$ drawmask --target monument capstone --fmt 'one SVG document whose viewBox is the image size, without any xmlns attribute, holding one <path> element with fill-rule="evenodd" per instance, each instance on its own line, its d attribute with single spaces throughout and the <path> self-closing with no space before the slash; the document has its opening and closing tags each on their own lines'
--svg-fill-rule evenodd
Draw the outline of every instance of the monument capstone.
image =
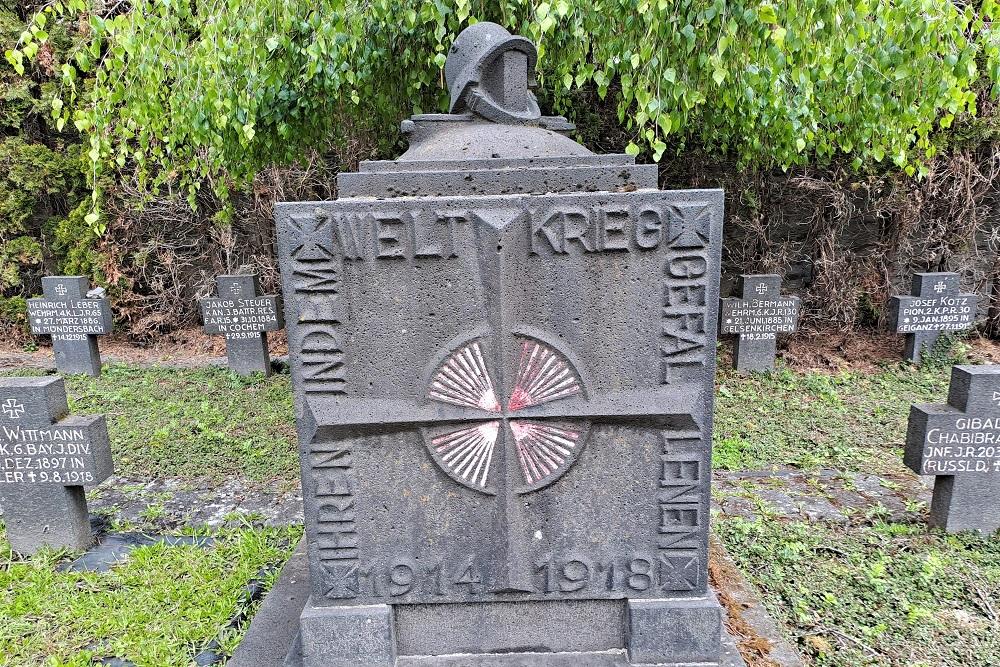
<svg viewBox="0 0 1000 667">
<path fill-rule="evenodd" d="M 516 664 L 523 665 L 733 664 L 720 652 L 721 610 L 708 584 L 707 552 L 713 388 L 723 196 L 720 190 L 658 191 L 656 165 L 638 165 L 627 155 L 595 155 L 563 134 L 573 128 L 562 118 L 541 116 L 533 94 L 535 45 L 492 23 L 478 23 L 456 38 L 445 67 L 452 113 L 417 115 L 401 124 L 411 146 L 397 161 L 361 163 L 360 173 L 340 174 L 338 201 L 277 204 L 276 217 L 302 468 L 311 594 L 301 615 L 299 644 L 286 663 L 314 667 L 351 666 Z"/>
<path fill-rule="evenodd" d="M 42 278 L 43 298 L 27 299 L 27 312 L 32 332 L 36 334 L 47 334 L 51 336 L 57 370 L 61 373 L 100 376 L 102 364 L 96 336 L 110 333 L 112 328 L 112 314 L 109 300 L 103 296 L 103 288 L 89 290 L 89 280 L 84 276 L 47 276 Z"/>
<path fill-rule="evenodd" d="M 33 554 L 44 546 L 82 550 L 91 545 L 92 539 L 84 487 L 98 484 L 111 475 L 113 466 L 104 415 L 68 416 L 67 398 L 63 379 L 59 377 L 0 377 L 0 502 L 9 541 L 13 550 L 24 555 Z"/>
</svg>

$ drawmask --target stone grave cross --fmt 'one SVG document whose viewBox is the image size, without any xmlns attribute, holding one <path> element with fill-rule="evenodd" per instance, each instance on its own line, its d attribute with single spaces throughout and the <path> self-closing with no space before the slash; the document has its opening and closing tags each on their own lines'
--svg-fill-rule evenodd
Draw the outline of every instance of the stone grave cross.
<svg viewBox="0 0 1000 667">
<path fill-rule="evenodd" d="M 918 404 L 911 407 L 908 425 L 904 463 L 919 475 L 936 475 L 931 511 L 931 522 L 947 531 L 978 530 L 990 533 L 1000 529 L 1000 365 L 964 365 L 953 367 L 947 405 Z"/>
<path fill-rule="evenodd" d="M 85 276 L 47 276 L 42 278 L 43 298 L 29 299 L 27 303 L 29 320 L 33 334 L 51 334 L 57 370 L 62 373 L 73 374 L 81 373 L 97 376 L 101 373 L 101 359 L 96 336 L 111 333 L 112 315 L 109 299 L 105 298 L 88 298 L 89 282 Z"/>
<path fill-rule="evenodd" d="M 890 308 L 893 329 L 898 333 L 906 333 L 905 359 L 918 363 L 923 352 L 932 348 L 942 332 L 958 331 L 970 328 L 974 322 L 977 310 L 978 296 L 974 294 L 960 294 L 959 273 L 914 273 L 910 295 L 892 296 Z"/>
<path fill-rule="evenodd" d="M 32 555 L 43 546 L 81 550 L 93 543 L 83 486 L 97 485 L 112 474 L 113 467 L 104 415 L 69 416 L 64 381 L 61 377 L 0 378 L 0 507 L 3 511 L 8 538 L 15 552 Z"/>
<path fill-rule="evenodd" d="M 216 278 L 217 297 L 201 299 L 201 307 L 206 333 L 224 335 L 226 339 L 227 356 L 230 369 L 244 375 L 259 371 L 268 376 L 272 370 L 267 342 L 266 331 L 280 330 L 284 325 L 277 296 L 261 294 L 257 275 L 221 275 Z"/>
<path fill-rule="evenodd" d="M 742 371 L 768 371 L 773 369 L 776 352 L 776 333 L 790 333 L 796 330 L 800 304 L 799 298 L 795 296 L 785 297 L 780 296 L 780 276 L 771 274 L 748 274 L 739 276 L 736 291 L 741 295 L 736 298 L 725 298 L 720 300 L 720 312 L 719 323 L 721 335 L 733 335 L 737 337 L 733 355 L 733 368 Z"/>
</svg>

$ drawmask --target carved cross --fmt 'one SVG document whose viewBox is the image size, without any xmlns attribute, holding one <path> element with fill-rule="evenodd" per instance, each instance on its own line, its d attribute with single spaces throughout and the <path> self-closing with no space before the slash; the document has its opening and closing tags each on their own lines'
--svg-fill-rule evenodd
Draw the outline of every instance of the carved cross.
<svg viewBox="0 0 1000 667">
<path fill-rule="evenodd" d="M 907 334 L 904 358 L 915 363 L 920 361 L 922 353 L 932 348 L 942 332 L 949 332 L 967 329 L 973 325 L 977 310 L 978 296 L 974 294 L 960 294 L 959 273 L 914 273 L 910 295 L 892 297 L 890 307 L 891 326 L 898 333 Z"/>
<path fill-rule="evenodd" d="M 776 352 L 776 333 L 788 333 L 796 331 L 801 300 L 795 296 L 780 296 L 780 277 L 776 275 L 740 275 L 737 285 L 738 298 L 721 298 L 719 324 L 721 335 L 735 335 L 737 339 L 733 354 L 733 368 L 742 371 L 768 371 L 773 369 Z"/>
<path fill-rule="evenodd" d="M 207 298 L 200 300 L 205 332 L 211 334 L 221 334 L 225 335 L 228 361 L 230 369 L 244 375 L 260 371 L 269 376 L 271 369 L 266 333 L 284 327 L 279 300 L 275 295 L 261 295 L 257 275 L 221 275 L 216 278 L 217 298 Z"/>
<path fill-rule="evenodd" d="M 8 536 L 14 550 L 23 554 L 32 554 L 43 546 L 83 550 L 93 542 L 83 487 L 98 484 L 112 474 L 113 469 L 105 420 L 103 416 L 69 416 L 64 383 L 61 377 L 35 378 L 0 378 L 0 472 L 0 504 L 3 508 Z"/>
<path fill-rule="evenodd" d="M 101 373 L 101 359 L 96 336 L 110 333 L 112 328 L 112 314 L 109 300 L 105 298 L 87 298 L 90 283 L 85 276 L 47 276 L 42 278 L 44 298 L 29 299 L 27 303 L 29 320 L 33 334 L 51 334 L 57 370 L 62 373 L 73 374 L 81 373 L 97 376 Z"/>
<path fill-rule="evenodd" d="M 313 446 L 345 439 L 360 432 L 419 431 L 432 460 L 453 482 L 495 499 L 494 526 L 496 549 L 487 569 L 489 590 L 494 593 L 533 592 L 530 546 L 524 536 L 533 532 L 526 514 L 526 495 L 540 493 L 568 472 L 585 449 L 590 429 L 597 424 L 633 425 L 686 433 L 701 433 L 694 417 L 699 397 L 694 392 L 679 400 L 669 385 L 599 394 L 590 390 L 590 377 L 564 342 L 550 339 L 544 333 L 513 322 L 501 279 L 489 279 L 481 284 L 486 297 L 485 323 L 457 342 L 443 344 L 437 357 L 426 360 L 422 400 L 376 400 L 336 396 L 310 398 L 309 408 L 317 414 L 338 414 L 337 424 L 320 426 L 306 436 Z M 323 595 L 332 599 L 353 598 L 359 594 L 358 567 L 326 561 Z M 503 276 L 500 231 L 484 225 L 477 251 L 486 276 Z M 700 521 L 696 508 L 694 514 L 665 519 L 664 534 L 670 533 L 671 546 L 691 548 Z M 333 532 L 313 546 L 323 552 L 326 543 L 331 553 L 353 548 L 353 537 Z M 687 487 L 669 497 L 687 498 Z M 703 478 L 696 472 L 694 485 Z M 665 567 L 663 577 L 672 576 Z"/>
<path fill-rule="evenodd" d="M 1000 365 L 976 366 L 953 366 L 947 405 L 919 404 L 911 406 L 907 435 L 904 462 L 919 475 L 936 475 L 931 511 L 931 522 L 947 531 L 978 530 L 990 533 L 1000 529 L 1000 409 L 996 398 L 1000 389 Z"/>
</svg>

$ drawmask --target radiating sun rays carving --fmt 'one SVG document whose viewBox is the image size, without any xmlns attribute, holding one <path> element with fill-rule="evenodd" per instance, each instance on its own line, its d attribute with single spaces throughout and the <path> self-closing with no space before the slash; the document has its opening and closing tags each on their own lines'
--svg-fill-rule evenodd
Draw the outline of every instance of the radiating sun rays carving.
<svg viewBox="0 0 1000 667">
<path fill-rule="evenodd" d="M 503 447 L 512 447 L 519 467 L 521 492 L 538 489 L 553 482 L 569 469 L 584 445 L 587 427 L 570 419 L 554 418 L 516 417 L 519 411 L 551 402 L 582 395 L 583 389 L 579 374 L 564 355 L 550 346 L 532 338 L 520 338 L 508 394 L 501 402 L 501 390 L 490 371 L 483 341 L 477 340 L 466 344 L 449 355 L 434 372 L 426 396 L 433 401 L 470 408 L 478 413 L 473 423 L 440 427 L 429 438 L 429 445 L 434 459 L 452 478 L 470 488 L 485 493 L 492 493 L 497 458 L 504 455 Z"/>
</svg>

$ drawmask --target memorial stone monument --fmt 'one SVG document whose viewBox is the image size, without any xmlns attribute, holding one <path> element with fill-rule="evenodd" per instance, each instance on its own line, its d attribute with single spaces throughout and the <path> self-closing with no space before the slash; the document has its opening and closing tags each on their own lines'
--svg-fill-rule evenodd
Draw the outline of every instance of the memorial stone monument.
<svg viewBox="0 0 1000 667">
<path fill-rule="evenodd" d="M 451 93 L 451 113 L 418 115 L 402 124 L 410 149 L 396 161 L 362 163 L 360 173 L 339 175 L 339 201 L 277 204 L 276 216 L 302 467 L 311 595 L 300 616 L 300 641 L 286 663 L 311 667 L 419 665 L 519 665 L 738 664 L 720 654 L 721 609 L 708 583 L 707 550 L 714 365 L 723 200 L 720 190 L 658 191 L 656 165 L 637 165 L 627 155 L 596 155 L 561 134 L 573 128 L 563 118 L 541 117 L 533 93 L 536 52 L 533 43 L 492 23 L 480 23 L 463 31 L 449 52 L 444 74 Z"/>
<path fill-rule="evenodd" d="M 969 329 L 974 323 L 977 311 L 978 296 L 974 294 L 960 294 L 958 273 L 915 273 L 912 280 L 911 295 L 892 297 L 890 307 L 891 326 L 898 333 L 906 333 L 905 359 L 918 363 L 923 352 L 932 348 L 942 332 L 951 332 Z"/>
<path fill-rule="evenodd" d="M 91 545 L 92 537 L 83 486 L 97 485 L 112 474 L 112 460 L 104 415 L 69 416 L 64 381 L 61 377 L 0 378 L 0 502 L 8 538 L 14 551 L 26 555 L 34 553 L 44 546 L 82 550 Z"/>
<path fill-rule="evenodd" d="M 101 359 L 96 336 L 111 333 L 112 316 L 109 299 L 103 297 L 103 289 L 89 291 L 89 280 L 84 276 L 47 276 L 42 278 L 43 298 L 27 299 L 27 312 L 33 334 L 51 334 L 57 370 L 62 373 L 99 376 L 101 372 Z"/>
<path fill-rule="evenodd" d="M 801 300 L 796 296 L 781 297 L 780 292 L 780 276 L 771 274 L 758 275 L 747 274 L 739 276 L 736 291 L 740 297 L 720 299 L 719 327 L 721 335 L 737 337 L 733 353 L 733 368 L 740 371 L 773 371 L 776 352 L 776 338 L 778 333 L 791 333 L 796 331 Z"/>
<path fill-rule="evenodd" d="M 967 366 L 953 366 L 947 405 L 919 404 L 911 406 L 907 435 L 904 461 L 916 474 L 936 476 L 931 509 L 931 523 L 950 532 L 976 529 L 990 534 L 1000 528 L 1000 365 Z"/>
<path fill-rule="evenodd" d="M 284 325 L 278 298 L 273 295 L 261 295 L 257 275 L 223 275 L 216 278 L 216 298 L 204 298 L 200 302 L 205 332 L 211 334 L 224 334 L 226 341 L 228 363 L 231 370 L 244 375 L 259 372 L 269 375 L 271 371 L 271 363 L 267 341 L 266 332 L 280 330 Z"/>
</svg>

